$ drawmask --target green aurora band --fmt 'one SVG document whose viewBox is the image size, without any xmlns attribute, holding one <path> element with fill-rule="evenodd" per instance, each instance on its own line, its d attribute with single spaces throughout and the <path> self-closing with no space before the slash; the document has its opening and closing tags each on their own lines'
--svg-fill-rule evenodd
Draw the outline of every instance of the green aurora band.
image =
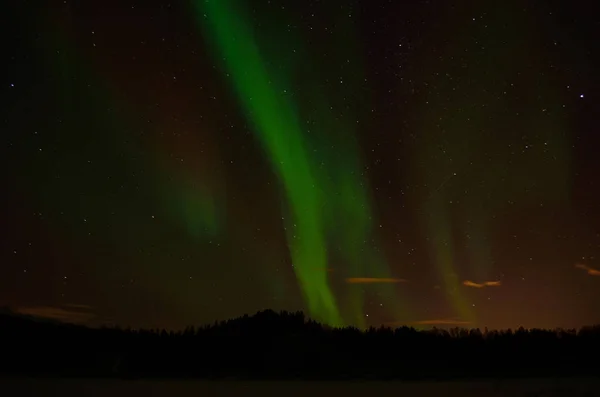
<svg viewBox="0 0 600 397">
<path fill-rule="evenodd" d="M 260 47 L 250 24 L 243 18 L 237 5 L 229 0 L 213 1 L 194 1 L 195 9 L 208 37 L 212 39 L 216 52 L 216 59 L 221 60 L 242 105 L 280 178 L 285 194 L 289 216 L 284 216 L 286 233 L 295 272 L 311 316 L 320 321 L 336 326 L 348 323 L 364 327 L 363 300 L 364 292 L 360 286 L 346 286 L 344 314 L 338 306 L 328 279 L 328 272 L 333 256 L 343 264 L 343 269 L 334 269 L 336 275 L 345 272 L 344 277 L 389 277 L 382 255 L 374 255 L 372 248 L 363 247 L 372 231 L 368 197 L 361 175 L 353 129 L 352 122 L 328 115 L 326 109 L 332 109 L 333 105 L 316 85 L 307 89 L 313 96 L 301 104 L 293 104 L 292 81 L 298 66 L 288 60 L 266 58 L 264 48 Z M 300 122 L 300 114 L 303 109 L 314 122 L 309 125 Z M 302 65 L 305 69 L 308 57 L 303 52 Z M 299 40 L 289 40 L 300 50 Z M 393 293 L 392 287 L 386 286 L 385 292 Z M 269 66 L 275 64 L 280 66 L 272 71 Z M 336 251 L 332 247 L 343 247 Z"/>
<path fill-rule="evenodd" d="M 327 264 L 327 256 L 319 205 L 321 200 L 311 168 L 303 139 L 302 131 L 292 105 L 286 97 L 276 93 L 284 91 L 282 86 L 276 91 L 270 83 L 269 76 L 256 44 L 252 39 L 251 31 L 226 1 L 210 2 L 196 2 L 205 11 L 232 78 L 242 103 L 255 125 L 256 129 L 282 179 L 293 213 L 293 223 L 289 229 L 295 229 L 295 234 L 288 236 L 295 270 L 308 303 L 310 312 L 321 320 L 326 320 L 334 325 L 341 324 L 341 318 L 333 294 L 328 285 L 326 272 Z"/>
</svg>

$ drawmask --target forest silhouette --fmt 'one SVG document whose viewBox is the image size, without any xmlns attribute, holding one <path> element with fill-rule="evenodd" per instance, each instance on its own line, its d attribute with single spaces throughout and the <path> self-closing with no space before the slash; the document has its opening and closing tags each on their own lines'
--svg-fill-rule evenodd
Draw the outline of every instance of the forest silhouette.
<svg viewBox="0 0 600 397">
<path fill-rule="evenodd" d="M 600 325 L 577 329 L 520 329 L 514 330 L 444 329 L 418 330 L 409 327 L 356 329 L 327 327 L 309 319 L 301 312 L 277 312 L 266 310 L 255 314 L 196 328 L 192 326 L 180 331 L 96 328 L 36 319 L 11 313 L 0 314 L 0 336 L 3 346 L 0 361 L 0 375 L 12 376 L 233 379 L 312 379 L 316 380 L 361 379 L 437 380 L 489 378 L 590 376 L 600 374 Z"/>
</svg>

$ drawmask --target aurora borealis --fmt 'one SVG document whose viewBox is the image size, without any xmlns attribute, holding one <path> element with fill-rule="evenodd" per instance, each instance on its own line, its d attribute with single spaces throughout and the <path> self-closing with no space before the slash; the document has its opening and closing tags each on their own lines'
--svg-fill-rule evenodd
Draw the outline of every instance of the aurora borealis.
<svg viewBox="0 0 600 397">
<path fill-rule="evenodd" d="M 4 6 L 8 32 L 3 36 L 9 68 L 3 77 L 2 153 L 5 215 L 0 256 L 0 304 L 21 312 L 88 323 L 174 328 L 216 321 L 264 309 L 302 310 L 325 324 L 365 326 L 385 324 L 497 327 L 570 327 L 599 322 L 600 275 L 599 144 L 595 116 L 598 88 L 596 42 L 599 29 L 592 6 L 568 5 L 557 1 L 457 2 L 317 2 L 218 0 L 151 1 L 140 2 L 52 1 L 43 6 L 22 2 Z"/>
</svg>

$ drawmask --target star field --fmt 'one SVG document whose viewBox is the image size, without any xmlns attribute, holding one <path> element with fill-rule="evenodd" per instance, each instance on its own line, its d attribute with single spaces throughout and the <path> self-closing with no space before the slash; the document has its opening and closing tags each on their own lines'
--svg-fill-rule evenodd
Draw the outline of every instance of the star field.
<svg viewBox="0 0 600 397">
<path fill-rule="evenodd" d="M 264 309 L 303 310 L 318 320 L 334 325 L 408 324 L 417 326 L 574 327 L 599 322 L 600 276 L 599 139 L 595 117 L 598 100 L 597 5 L 554 1 L 458 2 L 297 2 L 285 0 L 93 1 L 67 1 L 3 4 L 5 72 L 2 77 L 1 153 L 4 215 L 0 248 L 0 305 L 25 313 L 93 324 L 176 328 L 224 319 Z"/>
</svg>

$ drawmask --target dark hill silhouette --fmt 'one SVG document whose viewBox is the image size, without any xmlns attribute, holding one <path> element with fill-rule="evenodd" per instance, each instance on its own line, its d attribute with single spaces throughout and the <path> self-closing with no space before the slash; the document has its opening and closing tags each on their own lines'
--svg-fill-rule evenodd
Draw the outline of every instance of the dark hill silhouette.
<svg viewBox="0 0 600 397">
<path fill-rule="evenodd" d="M 4 311 L 0 315 L 0 337 L 3 344 L 0 360 L 0 373 L 6 375 L 108 377 L 196 378 L 311 379 L 446 379 L 492 377 L 522 377 L 595 375 L 600 373 L 600 326 L 586 327 L 579 330 L 556 330 L 526 329 L 496 331 L 459 329 L 419 331 L 408 327 L 359 330 L 355 328 L 330 328 L 306 318 L 302 312 L 276 312 L 268 310 L 199 328 L 189 327 L 182 331 L 150 330 L 124 330 L 116 328 L 96 328 L 52 322 L 43 322 Z"/>
</svg>

